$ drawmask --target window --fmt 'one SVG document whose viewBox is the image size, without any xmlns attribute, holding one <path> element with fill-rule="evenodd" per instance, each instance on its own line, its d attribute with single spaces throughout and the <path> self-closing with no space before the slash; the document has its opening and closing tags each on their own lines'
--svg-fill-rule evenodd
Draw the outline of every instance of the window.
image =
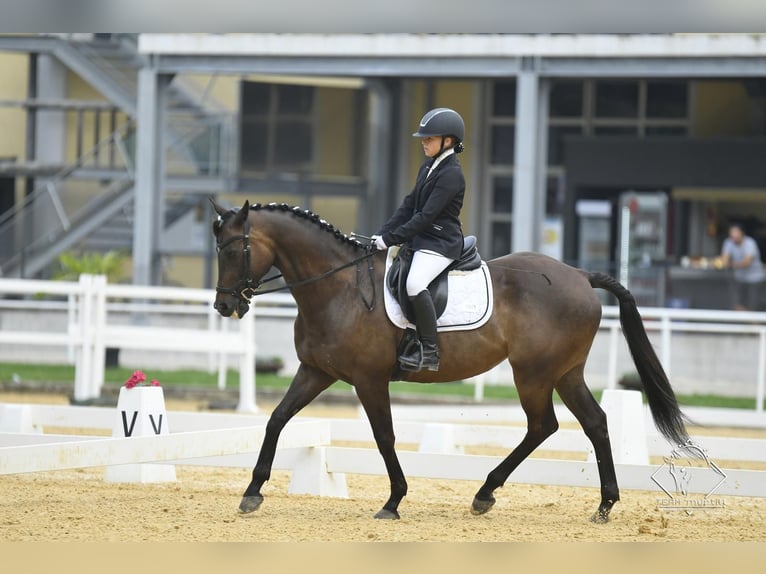
<svg viewBox="0 0 766 574">
<path fill-rule="evenodd" d="M 565 159 L 565 140 L 573 136 L 618 137 L 684 137 L 690 132 L 690 82 L 682 79 L 635 79 L 626 78 L 589 80 L 560 78 L 551 80 L 549 96 L 546 189 L 539 191 L 546 196 L 546 215 L 555 216 L 561 213 L 564 201 Z M 488 83 L 486 93 L 487 127 L 485 138 L 485 167 L 482 191 L 482 234 L 488 238 L 492 257 L 502 256 L 511 249 L 511 232 L 513 228 L 513 184 L 515 141 L 516 84 L 512 79 Z"/>
<path fill-rule="evenodd" d="M 575 118 L 583 116 L 584 92 L 584 85 L 583 81 L 562 80 L 564 81 L 553 81 L 551 85 L 549 100 L 549 117 L 557 117 Z"/>
<path fill-rule="evenodd" d="M 593 134 L 597 136 L 638 136 L 639 132 L 637 125 L 595 125 L 593 128 Z"/>
<path fill-rule="evenodd" d="M 611 118 L 637 118 L 639 111 L 639 81 L 600 81 L 596 83 L 596 92 L 594 113 L 596 117 Z"/>
<path fill-rule="evenodd" d="M 509 164 L 513 164 L 515 151 L 515 125 L 505 126 L 507 125 L 491 126 L 491 140 L 490 144 L 491 150 L 491 163 L 495 165 Z"/>
<path fill-rule="evenodd" d="M 599 80 L 590 82 L 594 94 L 590 114 L 590 133 L 595 136 L 670 137 L 686 136 L 689 131 L 690 122 L 689 115 L 689 82 L 685 80 Z"/>
<path fill-rule="evenodd" d="M 578 125 L 557 125 L 551 120 L 548 130 L 547 155 L 547 159 L 548 165 L 560 165 L 564 163 L 564 138 L 567 136 L 578 135 L 582 135 L 583 131 L 582 127 Z"/>
<path fill-rule="evenodd" d="M 647 125 L 645 129 L 645 135 L 650 136 L 663 136 L 667 137 L 680 136 L 686 136 L 688 133 L 688 126 L 658 125 Z"/>
<path fill-rule="evenodd" d="M 688 112 L 688 84 L 683 81 L 649 81 L 647 84 L 647 93 L 646 118 L 678 118 L 683 119 L 687 118 Z"/>
<path fill-rule="evenodd" d="M 516 81 L 502 81 L 500 82 L 495 82 L 493 86 L 492 103 L 492 115 L 498 117 L 515 117 L 516 105 Z"/>
<path fill-rule="evenodd" d="M 485 215 L 482 219 L 483 231 L 481 235 L 486 245 L 487 255 L 492 258 L 508 254 L 511 249 L 512 215 L 513 203 L 513 168 L 515 148 L 516 81 L 499 81 L 491 84 L 491 89 L 487 90 L 489 98 L 487 107 L 489 111 L 488 126 L 486 137 L 488 167 L 484 187 L 485 191 L 482 203 Z"/>
<path fill-rule="evenodd" d="M 271 84 L 244 81 L 242 85 L 240 162 L 242 171 L 283 171 L 306 172 L 311 171 L 313 164 L 314 107 L 315 89 L 309 86 Z"/>
<path fill-rule="evenodd" d="M 513 202 L 513 177 L 497 177 L 493 179 L 492 202 L 492 211 L 495 213 L 511 214 Z"/>
</svg>

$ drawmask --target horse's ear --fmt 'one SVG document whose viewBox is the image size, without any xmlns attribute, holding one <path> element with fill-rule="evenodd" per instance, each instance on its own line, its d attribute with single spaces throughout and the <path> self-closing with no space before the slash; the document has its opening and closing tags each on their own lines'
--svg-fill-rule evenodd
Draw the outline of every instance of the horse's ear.
<svg viewBox="0 0 766 574">
<path fill-rule="evenodd" d="M 249 200 L 245 200 L 245 201 L 241 209 L 236 213 L 234 221 L 235 224 L 243 224 L 247 218 L 249 214 L 250 208 Z"/>
<path fill-rule="evenodd" d="M 213 208 L 219 216 L 223 216 L 225 214 L 227 210 L 222 207 L 218 204 L 216 202 L 212 196 L 208 198 L 211 204 L 212 204 Z"/>
</svg>

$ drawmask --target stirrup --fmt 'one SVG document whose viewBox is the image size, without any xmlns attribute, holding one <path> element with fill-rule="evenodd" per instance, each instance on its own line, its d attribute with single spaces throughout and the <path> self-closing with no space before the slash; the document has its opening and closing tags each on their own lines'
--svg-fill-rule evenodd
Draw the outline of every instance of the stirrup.
<svg viewBox="0 0 766 574">
<path fill-rule="evenodd" d="M 398 357 L 399 364 L 401 369 L 407 371 L 421 371 L 423 360 L 423 350 L 421 342 L 416 339 L 408 349 L 409 353 L 404 353 Z"/>
</svg>

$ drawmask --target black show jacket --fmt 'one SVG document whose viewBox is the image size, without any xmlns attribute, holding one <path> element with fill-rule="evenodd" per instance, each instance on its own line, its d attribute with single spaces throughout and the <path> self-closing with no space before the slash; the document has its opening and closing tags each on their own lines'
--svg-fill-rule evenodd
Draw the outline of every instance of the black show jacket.
<svg viewBox="0 0 766 574">
<path fill-rule="evenodd" d="M 465 179 L 458 159 L 454 153 L 444 158 L 427 178 L 428 170 L 435 160 L 431 159 L 427 160 L 420 169 L 413 189 L 404 199 L 402 203 L 390 219 L 384 224 L 379 233 L 387 246 L 407 244 L 414 250 L 431 250 L 451 259 L 459 259 L 463 244 L 463 234 L 459 217 L 462 206 L 465 189 Z"/>
</svg>

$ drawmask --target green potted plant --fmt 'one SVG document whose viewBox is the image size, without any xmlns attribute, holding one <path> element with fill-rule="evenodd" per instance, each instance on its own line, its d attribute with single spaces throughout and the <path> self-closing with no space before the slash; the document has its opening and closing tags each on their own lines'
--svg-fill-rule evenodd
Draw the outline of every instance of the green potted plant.
<svg viewBox="0 0 766 574">
<path fill-rule="evenodd" d="M 124 278 L 123 268 L 127 257 L 125 253 L 111 250 L 104 253 L 98 252 L 87 252 L 80 255 L 73 252 L 64 252 L 57 257 L 57 268 L 52 275 L 53 280 L 78 281 L 80 274 L 106 275 L 108 283 L 116 283 Z"/>
</svg>

